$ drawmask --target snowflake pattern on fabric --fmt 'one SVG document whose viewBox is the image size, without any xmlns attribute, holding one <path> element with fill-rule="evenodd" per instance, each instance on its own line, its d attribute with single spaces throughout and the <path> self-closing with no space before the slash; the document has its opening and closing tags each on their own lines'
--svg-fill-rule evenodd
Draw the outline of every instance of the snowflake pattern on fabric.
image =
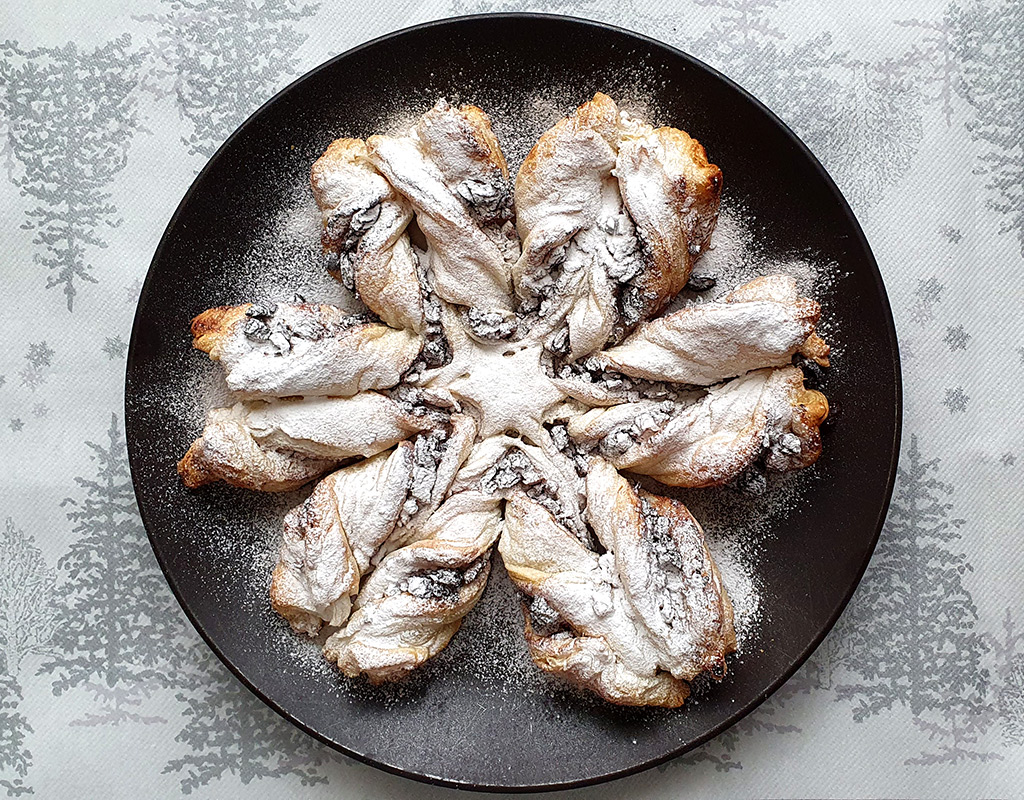
<svg viewBox="0 0 1024 800">
<path fill-rule="evenodd" d="M 53 349 L 49 347 L 45 341 L 30 344 L 25 358 L 33 368 L 39 368 L 51 366 L 52 360 L 54 353 Z"/>
<path fill-rule="evenodd" d="M 120 358 L 124 358 L 127 352 L 127 346 L 119 335 L 114 337 L 107 337 L 103 346 L 102 350 L 108 359 L 112 360 Z"/>
<path fill-rule="evenodd" d="M 970 398 L 962 387 L 957 386 L 952 388 L 946 389 L 945 397 L 942 404 L 947 407 L 951 414 L 965 412 L 967 408 Z"/>
<path fill-rule="evenodd" d="M 875 701 L 866 691 L 839 698 L 836 686 L 890 684 L 897 693 L 930 695 L 935 706 L 949 678 L 936 665 L 939 637 L 908 604 L 881 604 L 880 624 L 908 633 L 911 645 L 874 632 L 861 641 L 852 634 L 878 607 L 859 595 L 900 576 L 922 585 L 915 557 L 892 557 L 892 543 L 918 539 L 917 552 L 935 553 L 927 533 L 940 519 L 967 518 L 962 539 L 942 542 L 943 559 L 1000 548 L 996 533 L 1021 527 L 1008 510 L 990 511 L 971 497 L 1015 490 L 1021 426 L 1010 414 L 1006 430 L 980 454 L 945 436 L 952 415 L 959 429 L 980 424 L 982 399 L 1022 378 L 1024 355 L 1016 329 L 991 323 L 1020 307 L 1016 284 L 1024 263 L 1005 254 L 1021 241 L 1020 51 L 1024 30 L 1021 0 L 970 0 L 930 5 L 840 4 L 826 16 L 806 0 L 685 0 L 679 5 L 601 0 L 545 0 L 533 8 L 586 16 L 633 28 L 688 50 L 736 79 L 798 131 L 849 192 L 890 288 L 905 367 L 905 444 L 917 433 L 918 462 L 905 453 L 892 513 L 858 596 L 814 657 L 792 680 L 811 686 L 804 698 L 788 700 L 769 716 L 796 749 L 827 759 L 815 742 L 826 741 L 873 765 L 853 786 L 838 775 L 822 789 L 820 769 L 796 770 L 753 725 L 732 729 L 690 756 L 684 792 L 673 764 L 637 783 L 639 795 L 755 796 L 771 785 L 779 796 L 886 794 L 901 786 L 910 795 L 1017 795 L 1024 714 L 1020 609 L 988 593 L 1021 580 L 1011 558 L 990 559 L 974 573 L 967 562 L 941 613 L 958 615 L 965 646 L 952 656 L 967 676 L 988 669 L 987 690 L 952 696 L 953 724 L 930 707 L 918 718 L 903 700 L 842 725 L 826 706 L 835 701 L 852 712 Z M 418 19 L 523 7 L 510 0 L 470 0 L 380 7 L 370 26 L 345 24 L 345 4 L 311 4 L 312 14 L 283 20 L 284 33 L 269 32 L 261 1 L 165 0 L 149 3 L 142 21 L 104 0 L 90 1 L 90 25 L 79 28 L 75 8 L 56 16 L 28 3 L 12 21 L 0 68 L 0 181 L 6 181 L 10 224 L 1 232 L 10 271 L 36 277 L 15 306 L 26 310 L 0 363 L 4 432 L 21 466 L 4 477 L 2 518 L 12 514 L 54 562 L 80 534 L 56 503 L 71 494 L 80 504 L 87 490 L 70 480 L 75 475 L 102 482 L 81 439 L 98 440 L 123 381 L 123 362 L 103 352 L 104 336 L 127 342 L 142 280 L 117 279 L 132 230 L 161 230 L 185 190 L 168 190 L 166 164 L 191 161 L 195 168 L 248 112 L 295 75 L 355 43 Z M 287 738 L 290 727 L 227 684 L 224 668 L 198 669 L 209 654 L 188 629 L 163 656 L 185 653 L 182 664 L 159 663 L 159 670 L 196 670 L 184 687 L 160 689 L 168 700 L 153 714 L 168 719 L 158 755 L 141 747 L 125 790 L 156 797 L 189 781 L 220 797 L 249 797 L 263 776 L 272 795 L 296 793 L 305 771 L 314 776 L 309 795 L 378 798 L 395 791 L 370 769 L 354 764 L 341 779 L 308 741 Z M 68 691 L 54 698 L 51 674 L 32 675 L 37 655 L 28 655 L 17 677 L 0 670 L 0 796 L 55 793 L 54 775 L 75 775 L 59 790 L 90 797 L 100 790 L 83 767 L 121 762 L 93 729 L 65 725 L 100 707 L 86 691 Z M 73 417 L 84 433 L 63 436 L 69 423 L 52 370 L 91 359 L 102 368 L 89 378 L 105 399 L 85 398 Z M 240 763 L 233 717 L 274 730 L 254 735 L 252 768 Z M 893 230 L 883 222 L 919 210 L 918 195 L 927 206 L 927 231 Z M 1000 369 L 981 368 L 980 350 L 1009 338 L 1010 356 Z M 992 315 L 959 301 L 963 280 L 991 296 Z M 57 345 L 48 365 L 25 360 L 26 347 L 42 340 Z M 956 510 L 937 511 L 923 496 L 949 497 L 928 482 L 956 490 Z M 64 301 L 46 286 L 64 292 L 75 323 L 53 320 L 47 310 Z M 136 523 L 103 527 L 97 538 L 142 534 Z M 158 153 L 137 146 L 162 129 L 174 131 Z M 943 457 L 942 464 L 915 479 L 925 452 Z M 947 388 L 965 410 L 934 410 Z M 962 615 L 965 592 L 979 598 L 977 618 Z M 589 797 L 617 797 L 621 786 L 585 790 Z M 156 240 L 141 242 L 134 256 L 147 261 Z M 124 322 L 92 318 L 109 310 L 125 314 Z M 130 738 L 143 722 L 124 721 L 122 732 Z M 873 154 L 881 152 L 886 171 L 876 175 Z M 1007 759 L 999 764 L 982 758 L 996 749 Z M 904 652 L 926 656 L 895 667 Z M 873 138 L 859 150 L 853 130 Z M 277 4 L 294 17 L 304 4 Z M 950 565 L 935 586 L 950 587 Z M 961 325 L 966 338 L 944 338 Z M 982 631 L 981 649 L 966 635 Z M 922 172 L 933 159 L 942 172 Z M 947 179 L 945 195 L 930 192 Z M 68 741 L 59 752 L 44 743 Z"/>
<path fill-rule="evenodd" d="M 968 342 L 971 338 L 970 334 L 965 331 L 963 324 L 953 327 L 951 326 L 947 328 L 945 336 L 943 340 L 948 346 L 951 351 L 962 350 L 966 350 Z"/>
</svg>

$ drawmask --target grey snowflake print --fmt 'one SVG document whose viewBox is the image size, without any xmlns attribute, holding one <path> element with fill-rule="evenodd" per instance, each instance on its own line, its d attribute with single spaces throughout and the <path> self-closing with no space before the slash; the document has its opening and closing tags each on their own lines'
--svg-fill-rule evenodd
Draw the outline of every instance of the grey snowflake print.
<svg viewBox="0 0 1024 800">
<path fill-rule="evenodd" d="M 946 390 L 945 397 L 942 404 L 947 407 L 951 414 L 962 413 L 966 411 L 970 398 L 962 387 L 957 386 Z"/>
<path fill-rule="evenodd" d="M 965 350 L 969 341 L 972 337 L 964 328 L 962 324 L 960 325 L 947 327 L 946 334 L 943 340 L 948 346 L 950 351 Z"/>
<path fill-rule="evenodd" d="M 1000 463 L 1005 467 L 1011 467 L 1015 465 L 1016 460 L 1016 456 L 1011 452 L 1007 452 L 1002 455 L 1000 459 Z"/>
<path fill-rule="evenodd" d="M 934 276 L 929 278 L 920 280 L 917 288 L 915 294 L 921 302 L 931 305 L 940 302 L 945 286 Z"/>
<path fill-rule="evenodd" d="M 33 416 L 37 418 L 47 418 L 51 410 L 43 403 L 36 403 L 32 409 Z"/>
<path fill-rule="evenodd" d="M 964 237 L 961 231 L 949 225 L 942 225 L 938 230 L 939 234 L 953 244 L 959 244 Z"/>
<path fill-rule="evenodd" d="M 934 276 L 930 278 L 919 280 L 917 288 L 914 293 L 916 300 L 909 313 L 911 320 L 920 325 L 924 325 L 934 319 L 934 306 L 941 302 L 945 286 Z"/>
<path fill-rule="evenodd" d="M 117 358 L 123 358 L 127 351 L 127 346 L 122 340 L 119 334 L 113 338 L 109 337 L 105 340 L 102 350 L 106 355 L 109 360 L 113 360 Z"/>
<path fill-rule="evenodd" d="M 6 376 L 2 375 L 0 375 L 0 387 L 4 386 L 6 382 Z"/>
<path fill-rule="evenodd" d="M 1016 348 L 1016 352 L 1019 357 L 1020 363 L 1024 366 L 1024 346 Z"/>
<path fill-rule="evenodd" d="M 19 379 L 22 386 L 34 391 L 46 381 L 46 375 L 42 368 L 37 368 L 30 365 L 20 370 L 18 374 Z"/>
<path fill-rule="evenodd" d="M 142 290 L 143 282 L 139 279 L 134 279 L 125 289 L 125 303 L 135 305 L 138 301 Z"/>
<path fill-rule="evenodd" d="M 23 421 L 19 418 L 12 418 L 9 423 L 8 427 L 14 432 L 19 432 L 23 429 L 24 425 Z"/>
<path fill-rule="evenodd" d="M 25 356 L 30 365 L 36 368 L 51 366 L 53 357 L 55 354 L 54 350 L 47 345 L 46 341 L 42 341 L 37 343 L 30 343 L 28 350 Z"/>
</svg>

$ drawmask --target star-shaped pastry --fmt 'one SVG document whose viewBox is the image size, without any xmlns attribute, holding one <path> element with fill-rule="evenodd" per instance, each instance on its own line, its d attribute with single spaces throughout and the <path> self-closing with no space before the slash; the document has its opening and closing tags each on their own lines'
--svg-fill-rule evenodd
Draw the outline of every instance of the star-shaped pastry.
<svg viewBox="0 0 1024 800">
<path fill-rule="evenodd" d="M 819 428 L 828 411 L 824 395 L 805 387 L 799 363 L 828 366 L 828 346 L 815 332 L 821 309 L 786 276 L 764 276 L 712 300 L 666 312 L 712 239 L 723 179 L 699 143 L 677 128 L 654 128 L 599 93 L 543 135 L 523 163 L 512 188 L 504 156 L 483 110 L 440 102 L 403 135 L 336 140 L 312 167 L 312 190 L 321 212 L 328 268 L 363 301 L 366 314 L 350 316 L 327 304 L 266 301 L 209 309 L 192 322 L 195 346 L 221 364 L 237 403 L 210 411 L 204 431 L 178 465 L 189 488 L 217 480 L 261 491 L 289 490 L 321 478 L 307 501 L 287 515 L 271 589 L 272 604 L 295 630 L 313 635 L 328 626 L 325 654 L 348 676 L 366 675 L 373 682 L 398 679 L 446 646 L 486 587 L 494 544 L 522 596 L 527 641 L 535 663 L 621 704 L 680 706 L 697 674 L 721 677 L 736 642 L 731 603 L 699 524 L 681 503 L 636 488 L 618 470 L 647 475 L 671 486 L 712 487 L 734 480 L 757 463 L 778 472 L 809 466 L 821 451 Z"/>
</svg>

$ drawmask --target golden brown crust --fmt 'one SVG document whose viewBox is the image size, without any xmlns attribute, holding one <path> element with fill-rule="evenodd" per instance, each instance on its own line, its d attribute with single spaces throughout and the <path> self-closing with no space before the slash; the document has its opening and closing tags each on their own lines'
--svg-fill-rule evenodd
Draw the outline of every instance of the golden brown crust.
<svg viewBox="0 0 1024 800">
<path fill-rule="evenodd" d="M 718 166 L 709 162 L 704 147 L 684 131 L 669 127 L 655 129 L 645 142 L 644 148 L 656 153 L 663 171 L 662 191 L 683 230 L 683 242 L 659 220 L 648 220 L 643 213 L 631 205 L 629 192 L 623 192 L 624 200 L 651 251 L 652 263 L 637 279 L 645 303 L 640 317 L 647 318 L 660 312 L 688 281 L 695 255 L 707 247 L 715 225 L 723 184 L 722 173 Z"/>
<path fill-rule="evenodd" d="M 504 178 L 508 178 L 508 169 L 506 161 L 497 138 L 493 131 L 490 118 L 483 110 L 476 106 L 467 104 L 459 107 L 458 113 L 466 122 L 465 128 L 469 139 L 475 144 L 474 153 L 479 154 L 480 159 L 500 169 Z M 429 118 L 432 112 L 428 112 L 425 118 Z"/>
<path fill-rule="evenodd" d="M 830 363 L 829 359 L 830 351 L 830 347 L 825 340 L 816 333 L 812 333 L 804 343 L 799 352 L 806 357 L 812 360 L 821 366 L 828 367 Z"/>
<path fill-rule="evenodd" d="M 522 187 L 531 184 L 539 178 L 538 172 L 544 169 L 544 163 L 557 157 L 563 139 L 577 136 L 580 132 L 591 131 L 613 144 L 617 135 L 616 130 L 618 115 L 618 109 L 615 103 L 609 96 L 599 92 L 592 99 L 579 106 L 573 114 L 562 119 L 544 133 L 529 152 L 521 165 L 516 178 L 516 194 L 520 193 Z"/>
<path fill-rule="evenodd" d="M 202 437 L 195 440 L 181 459 L 177 462 L 177 471 L 182 479 L 183 483 L 187 488 L 194 489 L 214 482 L 218 479 L 210 475 L 204 466 L 202 458 Z"/>
<path fill-rule="evenodd" d="M 791 427 L 792 432 L 800 438 L 802 447 L 799 454 L 788 456 L 786 463 L 786 469 L 790 470 L 808 467 L 816 462 L 822 451 L 822 443 L 820 427 L 828 417 L 829 405 L 826 396 L 818 391 L 800 388 L 795 394 Z"/>
<path fill-rule="evenodd" d="M 329 175 L 340 167 L 354 164 L 367 156 L 367 150 L 365 142 L 361 139 L 341 138 L 333 141 L 312 166 L 310 175 L 312 192 L 317 203 L 322 209 L 330 205 L 330 201 L 326 194 Z"/>
<path fill-rule="evenodd" d="M 236 306 L 221 306 L 209 309 L 196 316 L 191 322 L 191 331 L 193 338 L 193 347 L 210 355 L 213 360 L 218 360 L 220 343 L 231 335 L 233 327 L 239 320 L 244 319 L 246 311 L 252 306 L 251 302 Z"/>
<path fill-rule="evenodd" d="M 677 708 L 683 706 L 690 693 L 689 685 L 684 681 L 673 678 L 668 672 L 659 672 L 656 677 L 645 686 L 642 692 L 626 691 L 608 675 L 602 672 L 595 674 L 581 671 L 579 667 L 587 661 L 580 652 L 588 646 L 603 647 L 603 643 L 592 637 L 576 635 L 570 636 L 543 636 L 534 631 L 527 605 L 523 603 L 525 637 L 532 660 L 543 671 L 560 676 L 572 684 L 593 692 L 606 701 L 618 705 L 636 707 L 650 706 L 654 707 Z"/>
<path fill-rule="evenodd" d="M 335 462 L 317 459 L 290 459 L 271 453 L 264 453 L 241 429 L 234 438 L 235 444 L 247 452 L 248 460 L 236 463 L 215 456 L 211 458 L 206 452 L 206 439 L 202 436 L 196 439 L 177 465 L 177 471 L 186 487 L 192 489 L 220 481 L 236 487 L 266 492 L 283 492 L 299 488 L 329 469 Z M 262 470 L 251 468 L 254 463 L 268 468 Z M 274 461 L 272 468 L 267 464 Z"/>
</svg>

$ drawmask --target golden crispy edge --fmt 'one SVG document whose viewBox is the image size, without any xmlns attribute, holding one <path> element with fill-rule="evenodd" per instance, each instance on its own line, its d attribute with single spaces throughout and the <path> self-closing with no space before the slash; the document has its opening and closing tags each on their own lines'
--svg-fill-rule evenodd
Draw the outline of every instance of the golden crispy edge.
<svg viewBox="0 0 1024 800">
<path fill-rule="evenodd" d="M 822 444 L 820 426 L 828 418 L 829 406 L 826 396 L 819 391 L 803 388 L 802 384 L 796 391 L 792 402 L 794 407 L 793 413 L 792 430 L 804 443 L 799 459 L 794 462 L 796 468 L 804 468 L 813 464 L 822 453 Z"/>
<path fill-rule="evenodd" d="M 220 481 L 236 487 L 264 492 L 279 492 L 297 489 L 315 479 L 319 475 L 305 475 L 301 477 L 281 480 L 255 479 L 238 468 L 225 464 L 215 465 L 207 461 L 204 454 L 204 438 L 200 435 L 177 464 L 177 471 L 185 487 L 192 489 Z"/>
<path fill-rule="evenodd" d="M 473 105 L 462 105 L 457 111 L 467 122 L 469 131 L 481 154 L 488 161 L 499 167 L 504 177 L 508 179 L 508 166 L 499 142 L 493 131 L 490 118 L 481 108 Z"/>
<path fill-rule="evenodd" d="M 361 139 L 341 138 L 333 141 L 311 167 L 310 177 L 311 189 L 319 208 L 324 209 L 325 200 L 323 196 L 322 179 L 324 173 L 336 168 L 340 164 L 351 164 L 368 155 L 365 142 Z"/>
<path fill-rule="evenodd" d="M 177 464 L 177 471 L 186 487 L 192 489 L 214 482 L 218 479 L 207 470 L 202 453 L 203 439 L 201 435 L 193 443 Z"/>
<path fill-rule="evenodd" d="M 191 331 L 193 338 L 193 347 L 210 355 L 213 360 L 217 360 L 219 356 L 219 345 L 221 341 L 231 335 L 231 330 L 235 323 L 244 317 L 246 312 L 253 304 L 248 303 L 237 306 L 220 306 L 209 309 L 196 316 L 191 323 Z"/>
<path fill-rule="evenodd" d="M 722 172 L 718 166 L 709 162 L 704 147 L 683 130 L 669 127 L 660 127 L 651 134 L 660 140 L 665 154 L 664 165 L 669 199 L 678 214 L 697 213 L 704 219 L 694 241 L 687 242 L 688 247 L 698 245 L 702 251 L 709 241 L 716 221 L 723 183 Z M 686 269 L 681 270 L 658 248 L 651 268 L 637 282 L 650 298 L 642 317 L 648 318 L 659 313 L 682 289 L 689 278 L 692 255 L 685 254 Z"/>
<path fill-rule="evenodd" d="M 557 664 L 557 656 L 576 644 L 574 639 L 558 640 L 536 634 L 533 630 L 526 602 L 522 602 L 524 621 L 524 632 L 531 658 L 537 667 L 543 671 L 560 677 L 572 684 L 590 691 L 609 703 L 622 706 L 653 706 L 671 708 L 681 707 L 689 696 L 690 690 L 687 683 L 677 679 L 665 681 L 663 690 L 656 696 L 645 698 L 623 695 L 613 695 L 603 690 L 601 683 L 583 680 L 571 672 L 561 669 Z"/>
<path fill-rule="evenodd" d="M 542 134 L 525 158 L 516 177 L 516 189 L 523 183 L 536 181 L 536 173 L 544 162 L 556 156 L 560 141 L 565 133 L 571 135 L 585 129 L 594 131 L 601 135 L 607 135 L 617 125 L 618 109 L 615 103 L 608 95 L 598 92 L 593 99 L 580 105 L 573 114 L 563 118 Z"/>
</svg>

